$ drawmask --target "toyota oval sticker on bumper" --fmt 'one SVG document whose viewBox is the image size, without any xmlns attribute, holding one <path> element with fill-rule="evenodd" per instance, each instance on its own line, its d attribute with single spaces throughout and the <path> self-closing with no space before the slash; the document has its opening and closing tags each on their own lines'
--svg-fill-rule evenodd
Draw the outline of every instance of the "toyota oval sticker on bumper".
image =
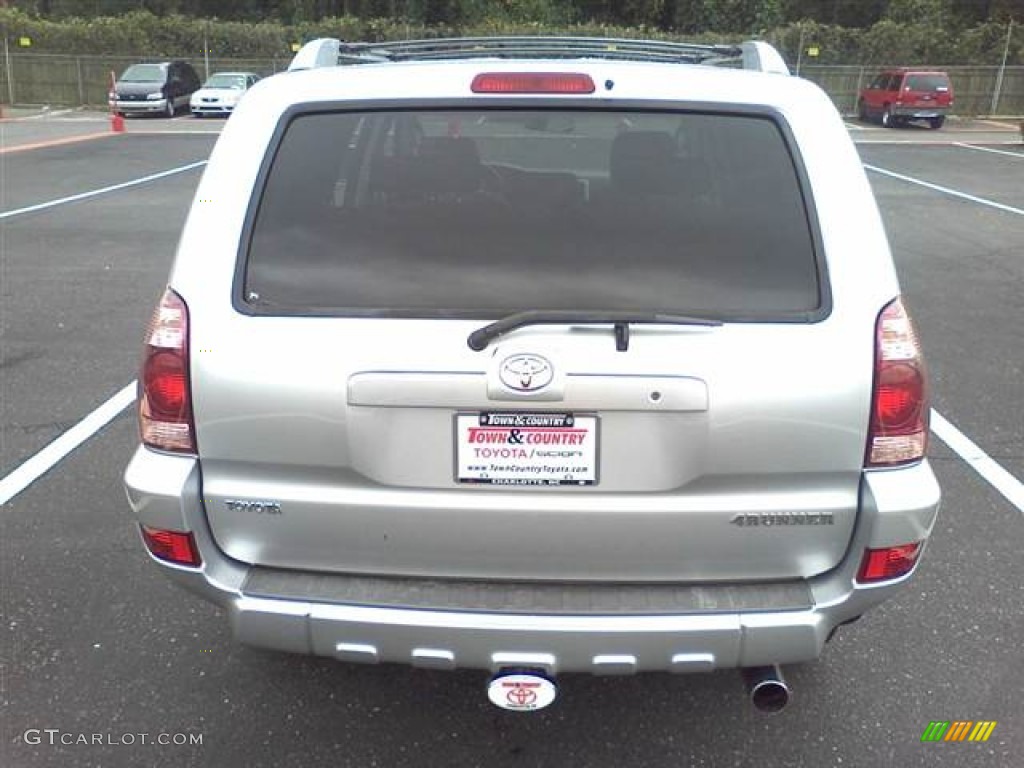
<svg viewBox="0 0 1024 768">
<path fill-rule="evenodd" d="M 554 377 L 554 369 L 551 363 L 544 357 L 534 354 L 514 354 L 502 361 L 499 367 L 499 379 L 507 388 L 521 392 L 532 392 L 542 389 L 550 384 Z"/>
<path fill-rule="evenodd" d="M 503 709 L 511 711 L 533 711 L 543 709 L 553 702 L 557 694 L 557 688 L 553 681 L 540 675 L 525 673 L 500 674 L 488 684 L 488 697 L 493 704 Z"/>
</svg>

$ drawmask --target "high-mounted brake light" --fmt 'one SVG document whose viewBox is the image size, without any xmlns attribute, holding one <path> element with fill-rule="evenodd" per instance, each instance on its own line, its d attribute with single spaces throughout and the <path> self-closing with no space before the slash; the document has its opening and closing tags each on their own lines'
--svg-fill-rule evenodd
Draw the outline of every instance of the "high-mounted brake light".
<svg viewBox="0 0 1024 768">
<path fill-rule="evenodd" d="M 202 561 L 195 544 L 193 534 L 184 532 L 152 528 L 141 524 L 142 535 L 145 544 L 154 557 L 176 564 L 194 567 L 201 565 Z"/>
<path fill-rule="evenodd" d="M 195 453 L 195 447 L 188 363 L 188 311 L 183 299 L 168 288 L 155 310 L 146 334 L 144 356 L 139 381 L 138 413 L 141 440 L 146 446 L 166 451 Z"/>
<path fill-rule="evenodd" d="M 480 73 L 474 77 L 471 86 L 472 93 L 521 94 L 589 94 L 596 90 L 595 84 L 589 75 L 581 73 L 514 73 L 497 72 L 493 73 Z"/>
<path fill-rule="evenodd" d="M 879 549 L 866 549 L 857 578 L 857 582 L 864 583 L 894 579 L 904 576 L 913 569 L 921 553 L 922 541 L 897 546 Z"/>
<path fill-rule="evenodd" d="M 924 361 L 914 328 L 900 298 L 896 298 L 880 313 L 876 325 L 875 374 L 866 460 L 867 467 L 881 467 L 901 465 L 920 460 L 925 455 L 929 423 L 929 408 Z"/>
</svg>

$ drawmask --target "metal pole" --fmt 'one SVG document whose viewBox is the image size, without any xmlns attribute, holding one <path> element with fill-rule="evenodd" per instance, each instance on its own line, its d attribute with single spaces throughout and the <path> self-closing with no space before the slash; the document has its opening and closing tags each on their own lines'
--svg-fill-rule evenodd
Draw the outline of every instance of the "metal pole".
<svg viewBox="0 0 1024 768">
<path fill-rule="evenodd" d="M 83 78 L 81 57 L 76 57 L 76 62 L 78 86 L 79 102 L 83 107 L 86 103 Z"/>
<path fill-rule="evenodd" d="M 1013 20 L 1011 19 L 1008 24 L 1006 40 L 1001 66 L 997 76 L 996 83 L 991 104 L 990 115 L 996 114 L 1004 78 L 1005 70 L 1012 34 Z"/>
<path fill-rule="evenodd" d="M 860 93 L 863 87 L 863 83 L 865 71 L 863 64 L 859 71 L 853 99 L 853 111 L 856 112 L 858 111 Z"/>
<path fill-rule="evenodd" d="M 204 56 L 205 80 L 209 79 L 209 56 L 208 33 L 208 22 L 204 26 Z"/>
<path fill-rule="evenodd" d="M 794 75 L 799 76 L 801 67 L 804 45 L 804 39 L 805 31 L 803 25 L 801 25 L 800 30 L 798 58 Z"/>
<path fill-rule="evenodd" d="M 7 34 L 5 28 L 4 33 L 4 51 L 7 80 L 8 94 L 8 104 L 13 106 L 14 102 L 14 94 L 13 75 Z"/>
</svg>

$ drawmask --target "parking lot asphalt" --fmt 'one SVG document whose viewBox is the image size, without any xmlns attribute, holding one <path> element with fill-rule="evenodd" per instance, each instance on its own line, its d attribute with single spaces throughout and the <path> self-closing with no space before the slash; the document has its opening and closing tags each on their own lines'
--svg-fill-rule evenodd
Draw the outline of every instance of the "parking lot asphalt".
<svg viewBox="0 0 1024 768">
<path fill-rule="evenodd" d="M 870 166 L 917 178 L 1017 209 L 1017 214 L 875 173 L 870 175 L 884 217 L 904 289 L 919 328 L 930 369 L 934 407 L 983 444 L 987 452 L 1020 479 L 1024 479 L 1024 416 L 1017 415 L 1024 409 L 1024 308 L 1022 246 L 1024 239 L 1024 152 L 999 154 L 963 148 L 861 146 L 861 155 Z"/>
<path fill-rule="evenodd" d="M 2 287 L 4 342 L 0 348 L 4 395 L 0 400 L 0 435 L 4 436 L 0 472 L 5 474 L 134 378 L 141 336 L 151 308 L 165 281 L 171 258 L 201 167 L 156 181 L 67 205 L 0 220 L 3 231 Z M 127 154 L 119 141 L 69 145 L 4 157 L 5 210 L 12 211 L 95 188 L 118 184 L 161 170 L 189 165 L 208 156 L 213 140 L 202 137 L 141 137 L 127 139 L 133 146 Z"/>
<path fill-rule="evenodd" d="M 501 712 L 486 702 L 482 672 L 435 673 L 396 667 L 365 668 L 238 647 L 219 611 L 169 585 L 146 559 L 129 514 L 119 477 L 137 441 L 131 408 L 0 510 L 0 605 L 4 623 L 0 764 L 7 766 L 235 765 L 456 766 L 1017 766 L 1024 750 L 1024 653 L 1021 649 L 1024 513 L 936 438 L 929 451 L 944 492 L 943 510 L 919 572 L 903 595 L 840 632 L 819 662 L 786 668 L 795 701 L 785 712 L 769 718 L 751 709 L 736 673 L 620 678 L 564 677 L 556 705 L 533 716 Z M 133 379 L 143 327 L 161 290 L 200 170 L 196 168 L 77 202 L 1 219 L 0 478 Z M 928 354 L 935 407 L 1020 481 L 1024 479 L 1024 339 L 1021 335 L 1024 215 L 934 189 L 938 186 L 1024 211 L 1024 156 L 1001 155 L 952 144 L 970 139 L 948 133 L 946 146 L 860 145 L 886 222 L 904 289 Z M 214 137 L 171 134 L 155 137 L 133 130 L 124 136 L 0 155 L 5 212 L 188 165 L 208 156 Z M 921 743 L 921 734 L 931 720 L 995 720 L 998 724 L 987 743 Z M 142 734 L 201 737 L 201 745 L 144 745 Z M 928 187 L 882 174 L 882 170 L 932 184 Z M 1022 149 L 991 145 L 1016 155 Z"/>
</svg>

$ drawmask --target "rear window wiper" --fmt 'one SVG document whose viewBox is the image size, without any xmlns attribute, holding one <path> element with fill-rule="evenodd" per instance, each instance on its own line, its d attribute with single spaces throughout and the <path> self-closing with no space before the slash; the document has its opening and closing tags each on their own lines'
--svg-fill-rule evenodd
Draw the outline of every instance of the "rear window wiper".
<svg viewBox="0 0 1024 768">
<path fill-rule="evenodd" d="M 717 327 L 722 325 L 721 321 L 709 318 L 649 312 L 615 311 L 537 310 L 528 310 L 513 314 L 473 331 L 467 338 L 467 344 L 473 351 L 480 351 L 486 348 L 490 341 L 518 328 L 530 325 L 574 323 L 601 324 L 613 324 L 615 330 L 616 350 L 627 351 L 629 343 L 629 325 L 634 323 L 683 325 Z"/>
</svg>

